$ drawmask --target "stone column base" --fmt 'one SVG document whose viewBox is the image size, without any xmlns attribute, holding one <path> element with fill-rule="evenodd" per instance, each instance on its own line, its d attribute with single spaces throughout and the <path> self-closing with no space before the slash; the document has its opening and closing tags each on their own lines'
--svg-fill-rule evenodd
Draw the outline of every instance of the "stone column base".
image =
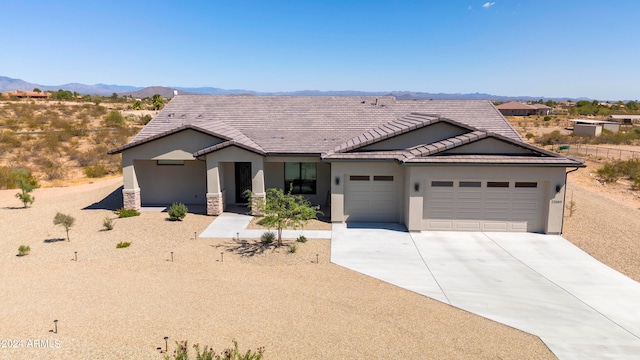
<svg viewBox="0 0 640 360">
<path fill-rule="evenodd" d="M 131 210 L 139 210 L 141 207 L 141 203 L 140 188 L 134 189 L 122 189 L 123 197 L 123 208 Z"/>
<path fill-rule="evenodd" d="M 260 209 L 264 207 L 264 203 L 266 199 L 266 194 L 262 193 L 264 194 L 254 194 L 251 198 L 251 215 L 258 216 L 259 216 L 263 215 Z"/>
<path fill-rule="evenodd" d="M 211 216 L 215 216 L 220 215 L 224 211 L 225 199 L 225 193 L 224 191 L 220 193 L 207 193 L 206 195 L 207 211 L 207 215 Z"/>
</svg>

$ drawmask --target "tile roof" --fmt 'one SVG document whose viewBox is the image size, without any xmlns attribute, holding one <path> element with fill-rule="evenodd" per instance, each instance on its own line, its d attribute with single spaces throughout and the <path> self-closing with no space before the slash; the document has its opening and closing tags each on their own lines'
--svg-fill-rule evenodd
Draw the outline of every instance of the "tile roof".
<svg viewBox="0 0 640 360">
<path fill-rule="evenodd" d="M 535 107 L 522 103 L 513 101 L 501 104 L 496 106 L 497 109 L 502 110 L 532 110 L 536 109 Z"/>
<path fill-rule="evenodd" d="M 226 140 L 233 140 L 245 147 L 269 154 L 318 154 L 333 150 L 350 139 L 348 146 L 375 141 L 391 134 L 397 134 L 440 118 L 446 118 L 464 125 L 500 134 L 518 141 L 523 140 L 490 101 L 477 100 L 398 100 L 394 97 L 353 97 L 337 96 L 315 97 L 279 96 L 224 96 L 180 95 L 173 98 L 157 116 L 128 144 L 110 152 L 115 153 L 143 143 L 181 127 L 192 127 L 213 133 Z M 417 113 L 420 118 L 413 118 Z"/>
</svg>

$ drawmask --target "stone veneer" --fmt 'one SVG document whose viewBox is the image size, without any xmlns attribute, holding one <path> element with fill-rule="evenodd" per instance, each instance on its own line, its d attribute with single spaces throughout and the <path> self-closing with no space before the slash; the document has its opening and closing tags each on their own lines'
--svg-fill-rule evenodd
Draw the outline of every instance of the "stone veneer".
<svg viewBox="0 0 640 360">
<path fill-rule="evenodd" d="M 224 210 L 225 200 L 226 196 L 225 195 L 225 190 L 220 193 L 207 193 L 206 195 L 207 211 L 207 215 L 212 216 L 216 216 L 221 214 Z"/>
<path fill-rule="evenodd" d="M 141 206 L 141 202 L 140 189 L 139 188 L 135 189 L 122 189 L 123 197 L 123 207 L 126 209 L 140 210 Z"/>
<path fill-rule="evenodd" d="M 266 195 L 264 194 L 254 194 L 251 198 L 252 205 L 251 208 L 251 214 L 254 215 L 262 215 L 261 211 L 257 210 L 260 208 L 260 203 L 264 204 L 265 198 L 266 200 Z"/>
</svg>

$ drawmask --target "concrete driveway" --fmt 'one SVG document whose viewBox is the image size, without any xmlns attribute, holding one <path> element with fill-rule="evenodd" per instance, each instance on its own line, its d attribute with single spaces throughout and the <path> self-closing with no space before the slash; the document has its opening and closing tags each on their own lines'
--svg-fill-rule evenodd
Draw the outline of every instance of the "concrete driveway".
<svg viewBox="0 0 640 360">
<path fill-rule="evenodd" d="M 409 233 L 402 226 L 395 224 L 334 224 L 332 232 L 331 261 L 340 265 L 538 336 L 559 359 L 640 359 L 640 284 L 600 263 L 560 236 L 520 233 L 434 232 Z"/>
</svg>

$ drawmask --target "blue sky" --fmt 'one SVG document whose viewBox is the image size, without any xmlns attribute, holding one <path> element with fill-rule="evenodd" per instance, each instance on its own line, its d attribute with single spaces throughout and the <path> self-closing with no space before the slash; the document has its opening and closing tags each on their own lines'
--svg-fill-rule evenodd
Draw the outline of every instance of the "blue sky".
<svg viewBox="0 0 640 360">
<path fill-rule="evenodd" d="M 150 86 L 154 85 L 196 87 L 202 86 L 263 91 L 323 90 L 410 91 L 457 93 L 477 92 L 511 96 L 586 97 L 602 100 L 640 99 L 640 0 L 584 1 L 563 0 L 495 1 L 377 1 L 278 1 L 176 1 L 40 1 L 0 0 L 0 75 L 47 85 L 57 85 L 71 82 Z"/>
</svg>

